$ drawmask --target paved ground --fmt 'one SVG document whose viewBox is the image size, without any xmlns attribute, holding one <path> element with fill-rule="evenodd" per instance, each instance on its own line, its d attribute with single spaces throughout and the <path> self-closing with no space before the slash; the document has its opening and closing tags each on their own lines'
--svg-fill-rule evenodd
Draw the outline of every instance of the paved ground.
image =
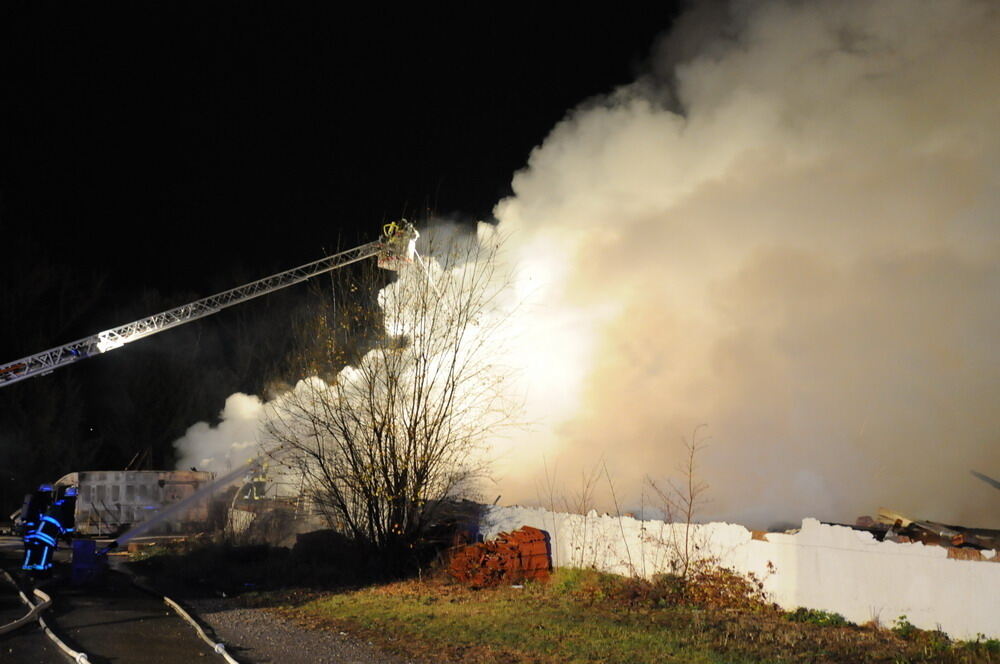
<svg viewBox="0 0 1000 664">
<path fill-rule="evenodd" d="M 195 631 L 159 599 L 134 587 L 126 576 L 116 572 L 108 573 L 101 584 L 91 587 L 74 587 L 69 582 L 68 550 L 61 550 L 55 559 L 57 564 L 51 579 L 39 582 L 39 586 L 52 597 L 53 605 L 44 615 L 49 627 L 71 648 L 86 653 L 93 664 L 107 664 L 123 662 L 141 662 L 151 664 L 186 664 L 199 661 L 222 660 L 196 635 Z M 35 624 L 0 636 L 0 653 L 9 655 L 0 661 L 54 663 L 64 664 L 69 659 L 51 643 Z M 0 564 L 19 578 L 20 547 L 11 545 L 9 537 L 0 540 Z M 9 614 L 18 612 L 7 602 L 8 611 L 2 618 L 5 625 Z M 16 599 L 13 589 L 5 584 L 4 593 Z"/>
<path fill-rule="evenodd" d="M 0 662 L 14 662 L 26 664 L 44 664 L 55 663 L 64 664 L 67 660 L 43 633 L 35 621 L 15 631 L 0 635 Z M 25 615 L 28 610 L 17 595 L 17 589 L 10 585 L 0 573 L 0 625 L 6 625 Z M 19 563 L 21 552 L 21 544 L 19 539 L 0 536 L 0 565 L 7 569 L 14 567 L 14 562 Z"/>
<path fill-rule="evenodd" d="M 148 664 L 189 664 L 193 662 L 224 662 L 197 636 L 195 631 L 159 598 L 136 587 L 124 573 L 110 571 L 101 584 L 90 587 L 74 587 L 68 582 L 69 566 L 68 552 L 64 549 L 57 554 L 57 574 L 42 588 L 53 597 L 53 608 L 45 613 L 49 625 L 70 647 L 87 653 L 92 664 L 115 664 L 133 662 Z M 310 630 L 289 622 L 262 608 L 241 608 L 224 599 L 200 599 L 183 602 L 200 621 L 211 628 L 233 657 L 244 664 L 412 664 L 407 660 L 384 654 L 369 643 L 342 632 Z M 0 662 L 16 662 L 20 664 L 64 664 L 69 660 L 34 625 L 0 636 Z M 0 580 L 0 625 L 5 625 L 26 612 L 13 588 Z M 15 572 L 20 562 L 20 540 L 0 536 L 0 566 Z"/>
<path fill-rule="evenodd" d="M 87 653 L 91 662 L 98 664 L 105 662 L 142 662 L 150 664 L 174 664 L 217 658 L 208 645 L 197 636 L 196 632 L 160 599 L 135 588 L 127 577 L 117 572 L 109 572 L 102 583 L 93 587 L 77 588 L 65 583 L 51 587 L 54 608 L 49 612 L 53 628 L 70 647 Z"/>
<path fill-rule="evenodd" d="M 57 661 L 65 664 L 66 659 L 41 631 L 36 621 L 15 631 L 0 635 L 0 662 L 16 662 L 20 664 L 46 664 Z M 28 610 L 18 597 L 15 588 L 2 579 L 0 583 L 0 625 L 6 625 L 25 615 Z"/>
</svg>

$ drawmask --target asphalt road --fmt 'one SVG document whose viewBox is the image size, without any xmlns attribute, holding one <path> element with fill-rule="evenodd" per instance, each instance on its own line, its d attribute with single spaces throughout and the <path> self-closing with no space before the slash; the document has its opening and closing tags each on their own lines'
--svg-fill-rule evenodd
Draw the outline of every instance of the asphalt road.
<svg viewBox="0 0 1000 664">
<path fill-rule="evenodd" d="M 54 661 L 64 664 L 67 660 L 41 631 L 36 621 L 16 631 L 0 635 L 0 662 L 14 662 L 28 664 L 47 664 Z M 4 579 L 0 581 L 0 625 L 6 625 L 27 614 L 27 609 L 18 596 L 16 589 Z M 0 537 L 0 566 L 9 570 L 14 566 L 9 561 L 14 561 L 19 564 L 21 552 L 20 539 Z"/>
<path fill-rule="evenodd" d="M 93 664 L 187 664 L 197 662 L 225 664 L 160 597 L 137 588 L 124 573 L 109 571 L 99 584 L 78 587 L 71 584 L 69 551 L 62 547 L 55 556 L 56 568 L 52 578 L 38 585 L 53 598 L 53 606 L 43 614 L 50 627 L 69 647 L 86 653 Z M 416 664 L 411 660 L 387 654 L 363 639 L 338 631 L 307 629 L 283 619 L 264 608 L 246 608 L 223 598 L 190 600 L 191 613 L 226 645 L 228 653 L 243 664 Z M 36 621 L 27 626 L 0 636 L 0 664 L 65 664 L 70 660 L 43 634 Z M 0 625 L 5 625 L 27 613 L 14 588 L 0 580 Z M 18 538 L 0 537 L 0 565 L 20 580 L 21 543 Z"/>
<path fill-rule="evenodd" d="M 68 550 L 58 552 L 53 578 L 38 585 L 53 598 L 53 606 L 43 614 L 49 626 L 69 647 L 86 653 L 93 664 L 140 662 L 151 664 L 186 664 L 199 661 L 223 661 L 196 634 L 194 630 L 158 598 L 137 588 L 120 572 L 108 572 L 99 584 L 76 587 L 69 582 Z M 36 623 L 0 636 L 0 661 L 64 664 L 69 659 L 51 643 Z M 18 609 L 12 602 L 20 603 L 13 588 L 4 582 L 0 597 L 0 624 L 6 624 L 25 613 L 25 608 Z M 17 576 L 20 554 L 19 541 L 13 538 L 0 538 L 0 565 Z"/>
</svg>

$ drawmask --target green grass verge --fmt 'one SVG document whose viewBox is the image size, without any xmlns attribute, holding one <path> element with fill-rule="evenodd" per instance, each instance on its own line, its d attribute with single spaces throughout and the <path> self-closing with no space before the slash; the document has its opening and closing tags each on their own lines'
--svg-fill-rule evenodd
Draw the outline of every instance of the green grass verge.
<svg viewBox="0 0 1000 664">
<path fill-rule="evenodd" d="M 400 582 L 348 592 L 325 594 L 304 603 L 280 607 L 280 612 L 309 626 L 346 631 L 376 643 L 390 651 L 431 662 L 564 664 L 589 662 L 622 663 L 666 662 L 739 664 L 753 662 L 958 662 L 971 664 L 1000 662 L 1000 653 L 992 641 L 957 643 L 937 632 L 901 631 L 875 625 L 855 626 L 839 616 L 816 611 L 783 612 L 763 602 L 740 602 L 733 606 L 679 603 L 670 597 L 671 587 L 589 571 L 558 570 L 551 583 L 475 591 L 441 580 Z M 730 585 L 721 585 L 722 594 L 728 597 Z"/>
<path fill-rule="evenodd" d="M 685 631 L 679 631 L 660 615 L 648 610 L 618 611 L 595 605 L 585 606 L 576 601 L 554 597 L 537 588 L 514 589 L 508 588 L 472 593 L 457 591 L 443 594 L 440 587 L 413 588 L 401 592 L 399 584 L 382 588 L 328 596 L 294 610 L 298 615 L 363 629 L 370 638 L 372 633 L 393 635 L 394 642 L 385 643 L 409 655 L 426 656 L 438 652 L 448 659 L 476 662 L 553 662 L 568 663 L 599 662 L 690 662 L 694 664 L 725 662 L 748 662 L 757 660 L 731 657 L 690 641 Z"/>
</svg>

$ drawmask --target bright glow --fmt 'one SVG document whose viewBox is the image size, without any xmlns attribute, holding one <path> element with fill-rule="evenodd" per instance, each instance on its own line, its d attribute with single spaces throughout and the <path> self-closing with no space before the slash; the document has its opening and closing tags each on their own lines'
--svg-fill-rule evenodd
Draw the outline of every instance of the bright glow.
<svg viewBox="0 0 1000 664">
<path fill-rule="evenodd" d="M 102 353 L 119 348 L 125 345 L 126 341 L 121 336 L 116 334 L 112 338 L 113 331 L 108 330 L 98 334 L 99 341 L 97 345 L 98 349 Z"/>
</svg>

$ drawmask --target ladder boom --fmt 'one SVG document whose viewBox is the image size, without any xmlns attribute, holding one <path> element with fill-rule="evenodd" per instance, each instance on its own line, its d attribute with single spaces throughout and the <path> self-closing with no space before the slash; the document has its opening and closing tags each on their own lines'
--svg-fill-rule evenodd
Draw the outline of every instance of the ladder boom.
<svg viewBox="0 0 1000 664">
<path fill-rule="evenodd" d="M 380 241 L 375 241 L 196 301 L 97 334 L 8 363 L 0 365 L 0 388 L 33 376 L 47 374 L 59 367 L 118 348 L 128 343 L 215 313 L 223 309 L 309 279 L 313 277 L 385 252 L 385 245 Z"/>
</svg>

